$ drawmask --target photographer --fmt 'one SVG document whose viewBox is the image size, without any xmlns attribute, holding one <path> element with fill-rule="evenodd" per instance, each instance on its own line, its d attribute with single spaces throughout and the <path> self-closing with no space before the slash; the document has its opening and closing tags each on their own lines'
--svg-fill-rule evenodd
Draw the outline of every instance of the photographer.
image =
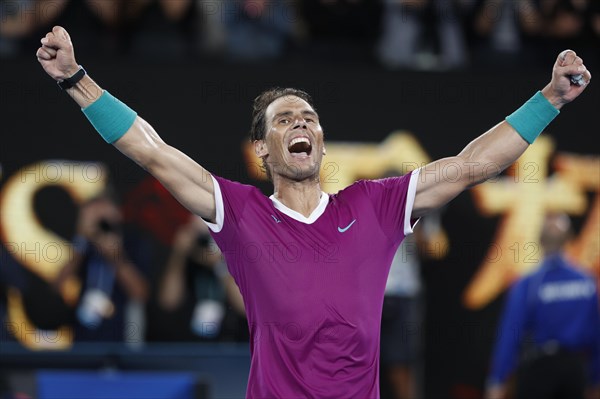
<svg viewBox="0 0 600 399">
<path fill-rule="evenodd" d="M 210 236 L 206 225 L 198 217 L 193 217 L 190 221 L 179 228 L 175 236 L 172 249 L 158 287 L 158 303 L 163 313 L 162 318 L 169 321 L 169 325 L 177 325 L 177 328 L 162 329 L 161 334 L 162 340 L 215 341 L 246 341 L 248 337 L 244 305 L 239 289 L 227 269 L 220 251 Z"/>
<path fill-rule="evenodd" d="M 107 191 L 81 205 L 77 225 L 77 234 L 73 241 L 73 256 L 63 269 L 55 282 L 55 287 L 60 290 L 71 277 L 78 277 L 82 284 L 78 301 L 75 305 L 75 341 L 123 341 L 126 337 L 129 341 L 139 339 L 143 328 L 142 305 L 147 301 L 149 294 L 149 285 L 139 266 L 144 262 L 134 261 L 134 256 L 145 252 L 135 248 L 133 241 L 125 240 L 122 228 L 122 214 L 115 201 Z"/>
</svg>

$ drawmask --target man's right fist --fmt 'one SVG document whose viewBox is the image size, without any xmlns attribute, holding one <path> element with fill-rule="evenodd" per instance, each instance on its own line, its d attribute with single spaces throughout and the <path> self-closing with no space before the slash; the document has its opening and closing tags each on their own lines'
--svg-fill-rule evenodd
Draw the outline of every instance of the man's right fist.
<svg viewBox="0 0 600 399">
<path fill-rule="evenodd" d="M 69 35 L 65 29 L 59 26 L 55 26 L 45 37 L 41 39 L 42 46 L 37 50 L 36 55 L 38 60 L 46 72 L 54 79 L 58 81 L 63 80 L 72 76 L 78 71 L 79 67 L 75 59 L 73 46 Z"/>
</svg>

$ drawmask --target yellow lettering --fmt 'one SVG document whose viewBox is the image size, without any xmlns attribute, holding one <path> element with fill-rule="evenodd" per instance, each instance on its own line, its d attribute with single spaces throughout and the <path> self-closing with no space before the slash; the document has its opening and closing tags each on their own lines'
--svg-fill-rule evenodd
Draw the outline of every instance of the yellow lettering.
<svg viewBox="0 0 600 399">
<path fill-rule="evenodd" d="M 22 168 L 7 180 L 0 194 L 0 213 L 2 217 L 0 225 L 0 236 L 8 254 L 14 257 L 18 262 L 51 284 L 72 254 L 72 247 L 69 243 L 42 225 L 36 216 L 33 204 L 34 195 L 44 187 L 57 186 L 67 191 L 76 203 L 80 203 L 98 194 L 105 187 L 106 169 L 100 164 L 56 160 L 36 163 Z M 31 349 L 64 349 L 72 345 L 72 335 L 70 329 L 64 326 L 55 331 L 40 330 L 32 324 L 25 312 L 21 294 L 16 288 L 10 288 L 8 298 L 8 321 L 9 331 L 25 346 Z M 79 294 L 80 281 L 71 280 L 66 282 L 65 289 L 62 293 L 67 303 L 73 303 Z"/>
<path fill-rule="evenodd" d="M 468 308 L 477 309 L 486 305 L 506 289 L 517 279 L 537 266 L 543 256 L 539 243 L 539 237 L 546 212 L 565 212 L 572 215 L 584 215 L 588 206 L 585 191 L 577 181 L 560 172 L 548 179 L 547 165 L 555 145 L 549 137 L 541 136 L 509 170 L 509 176 L 479 185 L 472 191 L 477 207 L 483 215 L 504 214 L 487 256 L 465 291 L 463 301 Z M 596 223 L 596 240 L 599 231 Z M 576 168 L 581 176 L 583 170 Z"/>
</svg>

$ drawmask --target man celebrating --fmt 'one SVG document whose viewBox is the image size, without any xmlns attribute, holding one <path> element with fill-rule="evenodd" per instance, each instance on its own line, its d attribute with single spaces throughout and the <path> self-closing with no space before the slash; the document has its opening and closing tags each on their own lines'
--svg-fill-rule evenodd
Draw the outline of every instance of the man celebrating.
<svg viewBox="0 0 600 399">
<path fill-rule="evenodd" d="M 151 126 L 128 107 L 100 88 L 76 62 L 70 37 L 62 27 L 56 27 L 42 39 L 37 56 L 43 68 L 77 103 L 102 137 L 159 179 L 183 205 L 206 221 L 243 295 L 251 334 L 251 367 L 247 392 L 248 398 L 378 398 L 379 325 L 387 273 L 396 248 L 421 216 L 442 206 L 466 189 L 496 175 L 515 161 L 559 112 L 560 108 L 581 94 L 591 78 L 581 59 L 571 50 L 561 53 L 554 67 L 552 81 L 512 115 L 467 145 L 460 154 L 436 161 L 406 176 L 372 181 L 360 181 L 334 195 L 322 193 L 319 180 L 319 170 L 325 149 L 319 117 L 307 93 L 294 89 L 274 89 L 263 93 L 255 100 L 251 133 L 254 147 L 274 185 L 274 195 L 265 198 L 257 188 L 229 181 L 211 174 L 183 153 L 165 143 Z M 580 80 L 570 78 L 581 74 Z M 494 169 L 494 175 L 485 174 Z"/>
</svg>

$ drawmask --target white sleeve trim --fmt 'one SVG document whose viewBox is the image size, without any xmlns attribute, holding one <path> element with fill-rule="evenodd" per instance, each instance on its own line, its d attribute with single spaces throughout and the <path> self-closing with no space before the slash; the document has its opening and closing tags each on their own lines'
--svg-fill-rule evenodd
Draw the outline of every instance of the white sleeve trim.
<svg viewBox="0 0 600 399">
<path fill-rule="evenodd" d="M 407 194 L 405 207 L 404 226 L 404 235 L 406 236 L 412 234 L 414 228 L 420 219 L 420 218 L 416 220 L 414 224 L 411 224 L 411 216 L 414 204 L 419 174 L 420 174 L 420 168 L 413 171 L 410 178 Z"/>
<path fill-rule="evenodd" d="M 213 182 L 214 189 L 215 211 L 216 209 L 215 224 L 202 219 L 213 233 L 218 233 L 222 230 L 224 222 L 224 205 L 222 195 L 219 184 L 215 177 L 211 175 Z"/>
</svg>

